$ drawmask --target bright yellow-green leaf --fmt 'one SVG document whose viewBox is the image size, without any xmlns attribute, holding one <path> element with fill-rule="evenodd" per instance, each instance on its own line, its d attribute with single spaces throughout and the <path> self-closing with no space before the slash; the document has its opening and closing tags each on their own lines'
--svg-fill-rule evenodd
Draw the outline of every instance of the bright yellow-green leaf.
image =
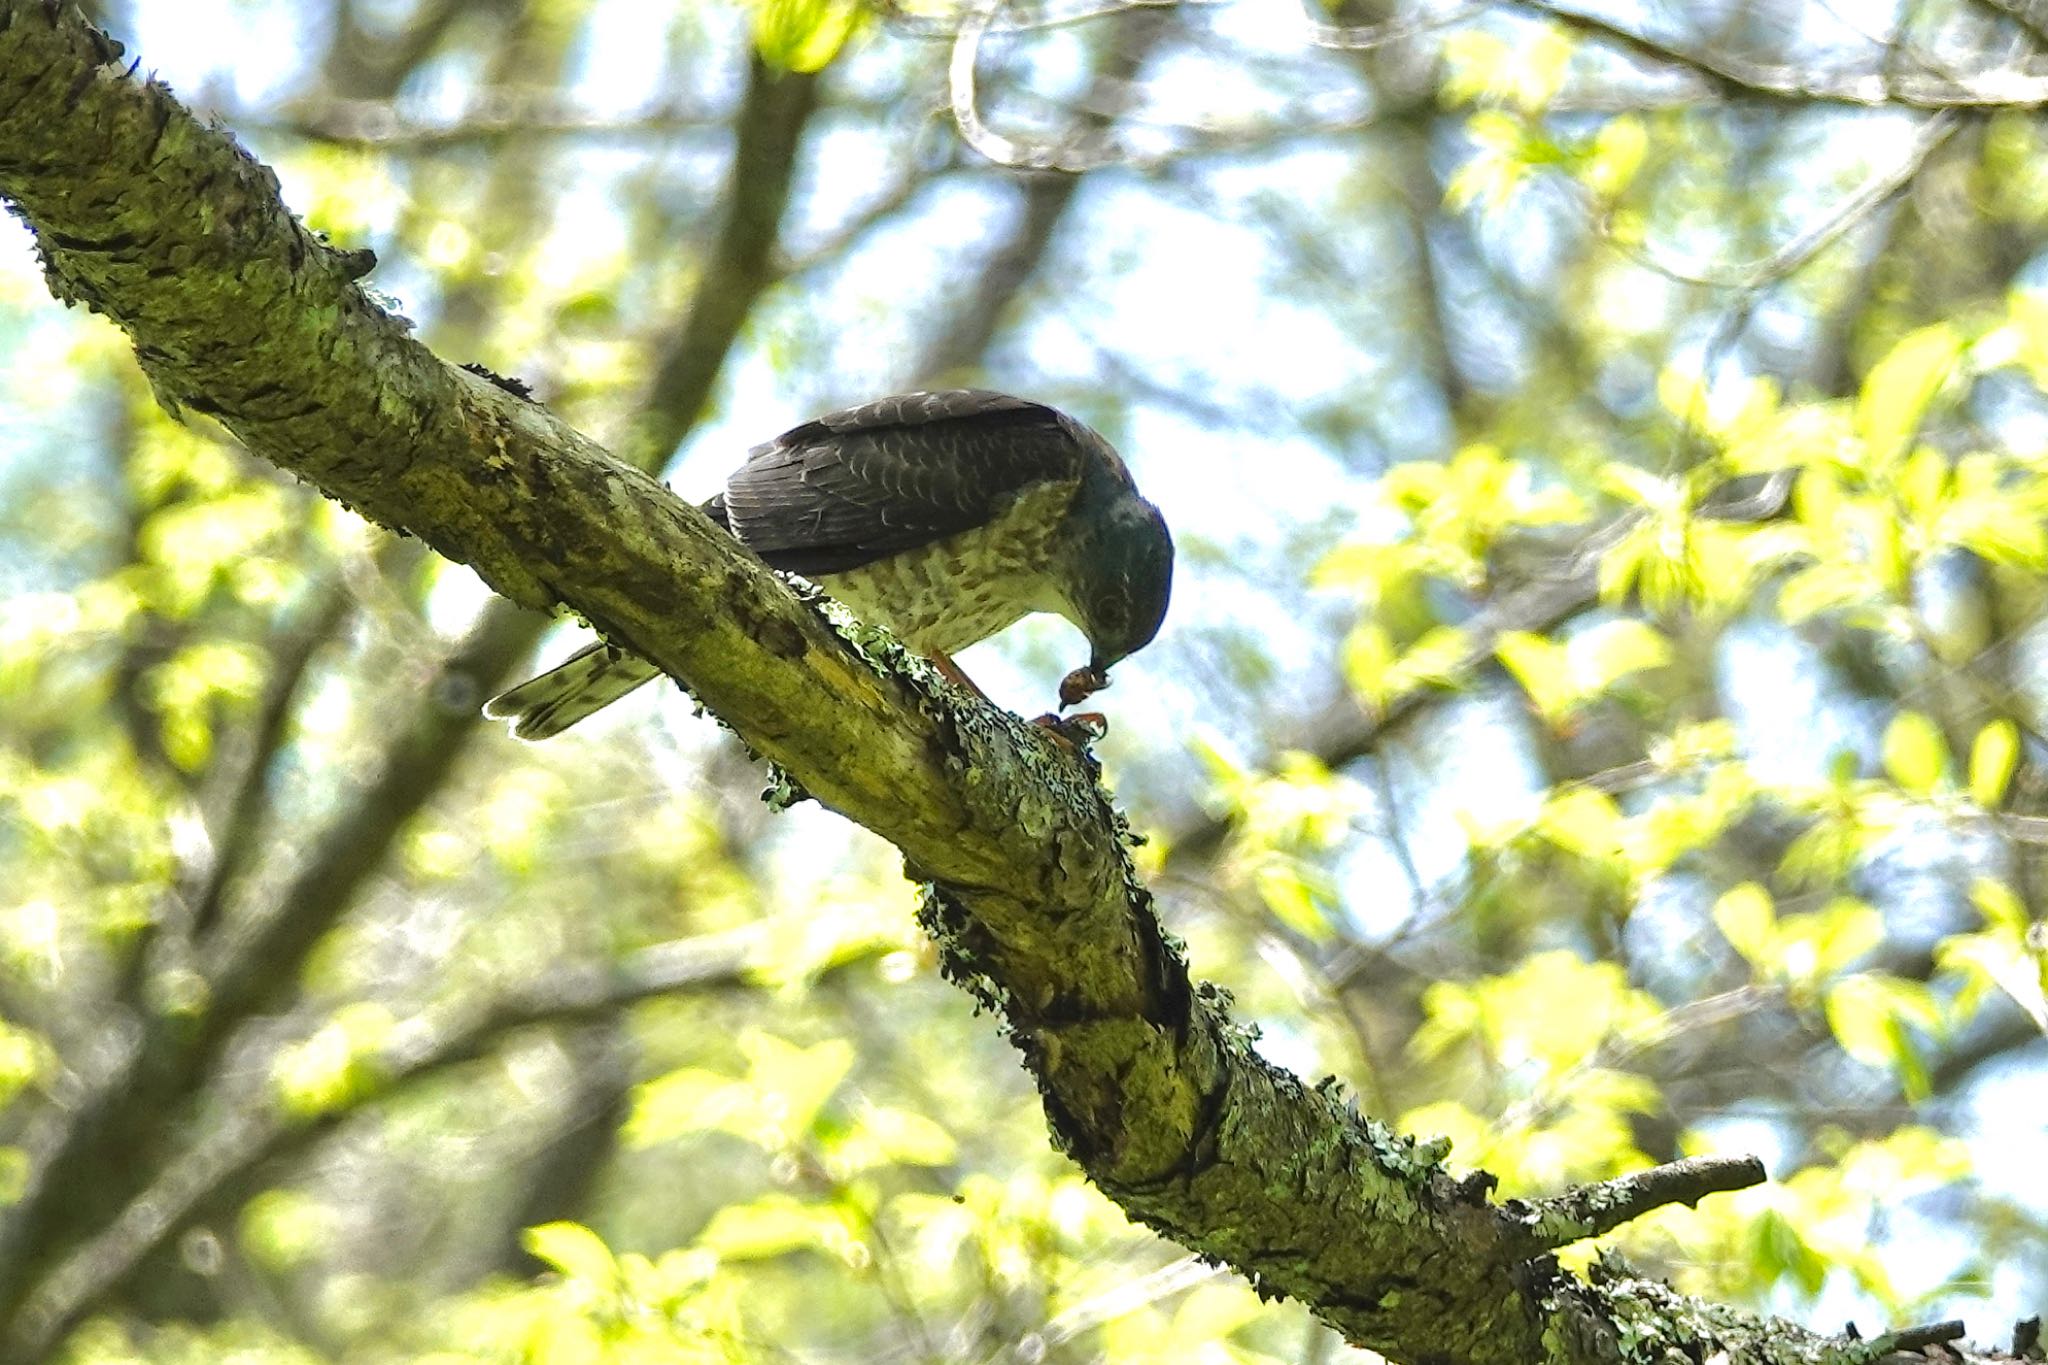
<svg viewBox="0 0 2048 1365">
<path fill-rule="evenodd" d="M 1784 974 L 1795 983 L 1806 984 L 1835 975 L 1884 941 L 1883 917 L 1874 907 L 1852 897 L 1838 897 L 1818 911 L 1782 916 L 1776 930 L 1777 952 Z"/>
<path fill-rule="evenodd" d="M 741 1045 L 751 1062 L 748 1081 L 767 1099 L 783 1133 L 790 1141 L 799 1140 L 810 1131 L 817 1115 L 848 1074 L 856 1058 L 852 1045 L 843 1038 L 829 1038 L 805 1049 L 764 1033 L 753 1033 L 743 1039 Z"/>
<path fill-rule="evenodd" d="M 1856 974 L 1843 978 L 1826 992 L 1825 1009 L 1831 1031 L 1848 1055 L 1866 1065 L 1888 1069 L 1897 1077 L 1908 1100 L 1925 1099 L 1929 1083 L 1924 1063 L 1907 1027 L 1931 1034 L 1939 1027 L 1939 1015 L 1925 984 L 1877 974 Z"/>
<path fill-rule="evenodd" d="M 1688 426 L 1700 424 L 1706 417 L 1708 406 L 1708 388 L 1704 377 L 1697 369 L 1668 363 L 1657 375 L 1656 392 L 1660 405 L 1664 411 Z M 1632 495 L 1620 488 L 1609 487 L 1607 491 L 1630 501 L 1645 502 L 1644 498 Z"/>
<path fill-rule="evenodd" d="M 1579 697 L 1565 648 L 1535 634 L 1521 631 L 1504 631 L 1495 640 L 1495 652 L 1502 664 L 1520 683 L 1538 712 L 1548 720 L 1559 719 Z"/>
<path fill-rule="evenodd" d="M 1859 563 L 1832 560 L 1818 563 L 1793 575 L 1780 587 L 1778 609 L 1788 623 L 1798 624 L 1822 612 L 1868 603 L 1880 595 L 1880 586 L 1867 567 Z"/>
<path fill-rule="evenodd" d="M 1495 1060 L 1511 1069 L 1533 1060 L 1555 1077 L 1577 1070 L 1605 1041 L 1618 1036 L 1640 1039 L 1654 1030 L 1663 1013 L 1654 998 L 1629 985 L 1623 969 L 1611 962 L 1589 962 L 1566 950 L 1535 953 L 1510 971 L 1475 983 L 1470 990 L 1477 1004 L 1478 1023 Z"/>
<path fill-rule="evenodd" d="M 1857 448 L 1851 411 L 1845 402 L 1804 403 L 1782 409 L 1768 421 L 1758 423 L 1732 438 L 1726 455 L 1732 471 L 1739 473 L 1755 473 L 1823 464 L 1852 465 Z"/>
<path fill-rule="evenodd" d="M 1314 942 L 1328 942 L 1334 931 L 1320 906 L 1314 889 L 1301 864 L 1292 858 L 1274 857 L 1262 861 L 1253 874 L 1253 884 L 1262 901 L 1275 918 L 1292 930 Z"/>
<path fill-rule="evenodd" d="M 56 1059 L 49 1046 L 39 1035 L 0 1019 L 0 1109 L 4 1109 L 23 1090 L 54 1069 Z"/>
<path fill-rule="evenodd" d="M 1683 505 L 1685 500 L 1684 486 L 1681 482 L 1663 477 L 1625 461 L 1609 461 L 1599 470 L 1598 483 L 1602 490 L 1616 499 L 1654 510 L 1667 511 Z"/>
<path fill-rule="evenodd" d="M 2006 489 L 1995 487 L 1981 491 L 1960 494 L 1944 508 L 1933 533 L 1937 543 L 1963 546 L 1994 563 L 2035 572 L 2048 571 L 2048 527 L 2044 527 L 2042 508 Z"/>
<path fill-rule="evenodd" d="M 20 1146 L 0 1146 L 0 1209 L 17 1203 L 27 1191 L 33 1164 L 30 1154 Z"/>
<path fill-rule="evenodd" d="M 302 1043 L 284 1050 L 273 1064 L 272 1076 L 283 1109 L 296 1117 L 309 1117 L 346 1107 L 375 1090 L 384 1077 L 381 1050 L 397 1023 L 386 1007 L 372 1002 L 359 1002 L 341 1008 L 327 1024 Z"/>
<path fill-rule="evenodd" d="M 1958 1001 L 1959 1012 L 1972 1009 L 1988 988 L 1996 987 L 2020 1007 L 2043 1033 L 2048 1035 L 2048 950 L 2022 902 L 2009 886 L 1990 878 L 1979 878 L 1972 887 L 1971 899 L 1985 919 L 1988 928 L 1981 933 L 1952 935 L 1940 942 L 1936 957 L 1944 970 L 1963 974 L 1966 997 Z"/>
<path fill-rule="evenodd" d="M 1517 54 L 1516 47 L 1500 35 L 1473 28 L 1458 28 L 1447 33 L 1442 40 L 1441 54 L 1445 72 L 1440 96 L 1450 108 L 1475 103 L 1512 80 Z"/>
<path fill-rule="evenodd" d="M 1422 686 L 1452 687 L 1458 683 L 1472 656 L 1472 642 L 1464 630 L 1450 626 L 1437 626 L 1428 631 L 1403 652 L 1386 674 L 1386 682 L 1392 694 L 1398 698 Z"/>
<path fill-rule="evenodd" d="M 1669 662 L 1669 642 L 1652 627 L 1635 619 L 1609 622 L 1577 634 L 1564 646 L 1527 632 L 1503 631 L 1495 641 L 1496 656 L 1527 692 L 1533 705 L 1545 720 L 1555 725 L 1572 707 L 1601 693 L 1621 677 Z"/>
<path fill-rule="evenodd" d="M 1599 556 L 1596 585 L 1599 599 L 1609 605 L 1618 605 L 1626 601 L 1653 552 L 1654 542 L 1648 526 L 1638 526 Z"/>
<path fill-rule="evenodd" d="M 690 1133 L 718 1129 L 743 1128 L 742 1136 L 752 1136 L 751 1121 L 734 1122 L 751 1114 L 751 1098 L 745 1086 L 729 1077 L 701 1068 L 687 1067 L 674 1070 L 635 1087 L 632 1110 L 623 1131 L 628 1147 L 639 1148 L 665 1142 Z"/>
<path fill-rule="evenodd" d="M 1579 175 L 1580 180 L 1595 194 L 1610 200 L 1627 188 L 1639 169 L 1648 146 L 1648 136 L 1640 116 L 1624 114 L 1607 120 L 1593 141 Z"/>
<path fill-rule="evenodd" d="M 2026 908 L 2012 888 L 2004 882 L 1988 877 L 1979 877 L 1972 883 L 1969 898 L 1989 924 L 2017 935 L 2025 932 L 2029 923 Z"/>
<path fill-rule="evenodd" d="M 1888 1026 L 1890 1017 L 1883 994 L 1866 974 L 1847 976 L 1828 990 L 1825 1007 L 1830 1030 L 1846 1052 L 1857 1061 L 1876 1067 L 1889 1067 L 1893 1058 L 1892 1036 Z"/>
<path fill-rule="evenodd" d="M 257 1261 L 272 1272 L 285 1272 L 306 1262 L 332 1243 L 338 1227 L 333 1209 L 317 1198 L 298 1190 L 279 1188 L 262 1192 L 243 1207 L 239 1219 L 244 1249 Z"/>
<path fill-rule="evenodd" d="M 1213 1351 L 1233 1333 L 1265 1316 L 1265 1308 L 1247 1283 L 1224 1280 L 1199 1285 L 1185 1295 L 1173 1314 L 1165 1340 L 1151 1344 L 1160 1349 L 1156 1359 L 1196 1361 Z"/>
<path fill-rule="evenodd" d="M 1973 800 L 1986 809 L 1995 809 L 2002 803 L 2017 763 L 2019 747 L 2017 726 L 2009 719 L 1997 719 L 1979 729 L 1972 745 L 1969 767 L 1969 784 Z"/>
<path fill-rule="evenodd" d="M 881 1156 L 888 1162 L 899 1165 L 940 1166 L 954 1161 L 959 1149 L 951 1133 L 932 1119 L 913 1111 L 878 1105 L 862 1106 L 855 1127 L 875 1143 Z"/>
<path fill-rule="evenodd" d="M 1712 911 L 1713 920 L 1734 949 L 1760 972 L 1769 972 L 1775 969 L 1775 939 L 1776 915 L 1771 896 L 1762 885 L 1751 882 L 1732 888 L 1718 899 Z"/>
<path fill-rule="evenodd" d="M 587 1227 L 571 1221 L 557 1221 L 524 1229 L 520 1242 L 530 1254 L 568 1277 L 608 1292 L 618 1285 L 618 1267 L 611 1251 L 597 1234 Z"/>
<path fill-rule="evenodd" d="M 1650 747 L 1650 759 L 1666 772 L 1675 772 L 1714 760 L 1733 757 L 1738 750 L 1739 736 L 1733 723 L 1723 718 L 1716 718 L 1705 721 L 1682 722 L 1667 736 L 1653 742 Z"/>
<path fill-rule="evenodd" d="M 1494 212 L 1505 206 L 1534 164 L 1537 145 L 1525 135 L 1525 127 L 1518 119 L 1499 110 L 1483 109 L 1468 118 L 1465 131 L 1475 148 L 1473 155 L 1453 173 L 1445 189 L 1446 206 L 1455 212 L 1463 212 L 1475 206 Z"/>
<path fill-rule="evenodd" d="M 1603 689 L 1623 676 L 1662 666 L 1671 660 L 1671 649 L 1668 639 L 1648 623 L 1633 618 L 1609 622 L 1574 636 L 1567 646 L 1576 685 L 1589 692 Z"/>
<path fill-rule="evenodd" d="M 1868 373 L 1859 393 L 1855 424 L 1865 443 L 1869 466 L 1880 467 L 1900 458 L 1921 422 L 1930 403 L 1954 369 L 1966 344 L 1959 330 L 1946 323 L 1937 323 L 1906 334 Z"/>
<path fill-rule="evenodd" d="M 1388 631 L 1376 622 L 1367 619 L 1354 628 L 1345 639 L 1341 659 L 1346 680 L 1352 692 L 1374 712 L 1383 710 L 1393 694 L 1389 675 L 1395 660 L 1395 649 Z"/>
<path fill-rule="evenodd" d="M 1901 711 L 1887 727 L 1883 742 L 1883 759 L 1886 770 L 1901 787 L 1916 795 L 1931 795 L 1940 783 L 1948 763 L 1948 750 L 1942 735 L 1931 719 L 1918 711 Z"/>
<path fill-rule="evenodd" d="M 761 1259 L 783 1255 L 796 1250 L 817 1249 L 843 1256 L 853 1242 L 843 1216 L 828 1207 L 802 1203 L 784 1194 L 770 1194 L 748 1204 L 728 1205 L 715 1213 L 698 1238 L 698 1244 L 728 1259 Z"/>
<path fill-rule="evenodd" d="M 865 12 L 863 6 L 850 0 L 755 0 L 755 43 L 764 60 L 775 68 L 796 72 L 816 72 L 828 65 L 858 28 Z"/>
<path fill-rule="evenodd" d="M 1624 818 L 1612 799 L 1604 793 L 1588 787 L 1576 787 L 1560 792 L 1547 802 L 1537 822 L 1537 831 L 1559 847 L 1589 859 L 1606 860 L 1618 855 Z"/>
<path fill-rule="evenodd" d="M 1896 476 L 1896 485 L 1901 503 L 1908 517 L 1918 525 L 1929 525 L 1941 510 L 1948 487 L 1949 465 L 1946 455 L 1929 447 L 1920 447 L 1905 459 Z"/>
</svg>

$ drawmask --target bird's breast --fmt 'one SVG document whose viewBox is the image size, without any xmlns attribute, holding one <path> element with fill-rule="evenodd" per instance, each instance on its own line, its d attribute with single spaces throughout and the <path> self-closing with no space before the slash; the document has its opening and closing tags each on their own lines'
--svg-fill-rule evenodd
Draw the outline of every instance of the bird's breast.
<svg viewBox="0 0 2048 1365">
<path fill-rule="evenodd" d="M 895 554 L 851 570 L 817 577 L 817 582 L 864 621 L 884 626 L 918 652 L 956 652 L 991 635 L 1033 612 L 1066 610 L 1057 561 L 1062 520 L 1076 488 L 1073 483 L 1041 484 L 1021 494 L 988 523 L 932 543 Z"/>
</svg>

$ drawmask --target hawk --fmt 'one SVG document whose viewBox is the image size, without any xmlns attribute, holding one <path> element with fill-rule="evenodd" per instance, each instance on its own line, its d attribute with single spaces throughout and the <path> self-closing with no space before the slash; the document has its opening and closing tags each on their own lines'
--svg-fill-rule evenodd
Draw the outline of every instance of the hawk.
<svg viewBox="0 0 2048 1365">
<path fill-rule="evenodd" d="M 958 677 L 947 656 L 1037 611 L 1063 615 L 1087 636 L 1091 658 L 1061 683 L 1061 704 L 1070 706 L 1108 684 L 1107 669 L 1154 639 L 1168 606 L 1173 544 L 1159 510 L 1140 496 L 1128 470 L 1107 440 L 1086 425 L 1046 405 L 994 392 L 965 389 L 897 395 L 827 414 L 756 447 L 702 510 L 772 567 L 812 579 L 866 622 L 881 625 Z M 487 703 L 487 715 L 512 720 L 515 735 L 532 740 L 551 737 L 659 675 L 656 667 L 600 642 Z"/>
</svg>

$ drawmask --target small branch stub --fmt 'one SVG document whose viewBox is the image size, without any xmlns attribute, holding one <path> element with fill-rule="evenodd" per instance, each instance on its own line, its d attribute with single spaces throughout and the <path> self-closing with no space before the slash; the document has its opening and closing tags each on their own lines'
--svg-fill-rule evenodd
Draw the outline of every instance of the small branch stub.
<svg viewBox="0 0 2048 1365">
<path fill-rule="evenodd" d="M 1735 1191 L 1762 1183 L 1767 1177 L 1762 1161 L 1752 1156 L 1735 1157 L 1693 1157 L 1581 1187 L 1532 1204 L 1527 1230 L 1532 1255 L 1612 1230 L 1656 1208 L 1674 1204 L 1693 1206 L 1706 1195 Z"/>
</svg>

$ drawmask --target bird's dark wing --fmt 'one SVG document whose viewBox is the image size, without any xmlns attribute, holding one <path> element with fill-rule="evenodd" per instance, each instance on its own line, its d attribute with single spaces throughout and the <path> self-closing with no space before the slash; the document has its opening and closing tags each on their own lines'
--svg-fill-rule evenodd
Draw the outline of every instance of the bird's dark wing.
<svg viewBox="0 0 2048 1365">
<path fill-rule="evenodd" d="M 810 575 L 841 572 L 990 523 L 1018 493 L 1043 483 L 1078 481 L 1087 453 L 1056 409 L 1005 395 L 972 389 L 896 396 L 828 414 L 758 447 L 705 509 L 773 567 Z"/>
</svg>

